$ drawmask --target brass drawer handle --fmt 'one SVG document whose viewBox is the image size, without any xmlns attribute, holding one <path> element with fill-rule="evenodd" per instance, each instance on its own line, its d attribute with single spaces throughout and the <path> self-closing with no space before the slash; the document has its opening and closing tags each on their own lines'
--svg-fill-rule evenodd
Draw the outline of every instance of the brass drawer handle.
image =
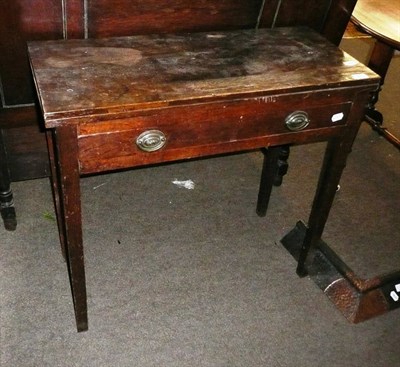
<svg viewBox="0 0 400 367">
<path fill-rule="evenodd" d="M 142 133 L 137 137 L 136 142 L 137 145 L 140 150 L 147 152 L 151 152 L 156 151 L 162 148 L 166 143 L 166 138 L 163 132 L 162 132 L 158 130 L 149 130 Z"/>
<path fill-rule="evenodd" d="M 286 127 L 290 130 L 293 131 L 299 131 L 307 127 L 308 126 L 310 121 L 307 113 L 303 111 L 295 111 L 286 117 L 285 122 Z"/>
</svg>

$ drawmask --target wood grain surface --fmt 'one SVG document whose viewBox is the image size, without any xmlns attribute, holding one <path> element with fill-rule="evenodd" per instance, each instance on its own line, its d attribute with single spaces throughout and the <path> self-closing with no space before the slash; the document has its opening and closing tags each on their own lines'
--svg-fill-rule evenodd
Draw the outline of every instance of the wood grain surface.
<svg viewBox="0 0 400 367">
<path fill-rule="evenodd" d="M 400 49 L 400 0 L 392 0 L 388 1 L 376 0 L 358 0 L 352 16 L 354 23 L 373 36 L 386 42 L 395 48 Z"/>
<path fill-rule="evenodd" d="M 360 63 L 338 49 L 317 33 L 306 28 L 279 28 L 272 30 L 266 29 L 172 35 L 152 35 L 103 39 L 33 42 L 29 44 L 30 57 L 47 127 L 54 127 L 65 119 L 114 114 L 123 112 L 191 103 L 230 99 L 243 96 L 259 96 L 288 91 L 300 91 L 312 85 L 313 90 L 344 84 L 360 83 L 364 79 L 368 82 L 376 76 Z"/>
</svg>

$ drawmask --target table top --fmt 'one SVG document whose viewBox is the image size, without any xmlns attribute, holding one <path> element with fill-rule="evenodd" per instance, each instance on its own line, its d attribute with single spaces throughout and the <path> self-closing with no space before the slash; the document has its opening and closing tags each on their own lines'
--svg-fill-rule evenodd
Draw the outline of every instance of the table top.
<svg viewBox="0 0 400 367">
<path fill-rule="evenodd" d="M 363 65 L 327 41 L 315 32 L 305 28 L 277 28 L 272 30 L 268 29 L 207 33 L 155 35 L 100 39 L 56 41 L 38 41 L 29 43 L 29 52 L 35 81 L 47 127 L 55 127 L 67 119 L 77 119 L 94 115 L 104 115 L 184 104 L 245 97 L 254 97 L 288 91 L 295 92 L 309 88 L 322 89 L 335 86 L 371 84 L 371 78 L 375 83 L 378 77 Z"/>
<path fill-rule="evenodd" d="M 365 31 L 373 36 L 397 49 L 400 49 L 400 0 L 358 0 L 358 1 L 352 15 L 353 22 Z"/>
</svg>

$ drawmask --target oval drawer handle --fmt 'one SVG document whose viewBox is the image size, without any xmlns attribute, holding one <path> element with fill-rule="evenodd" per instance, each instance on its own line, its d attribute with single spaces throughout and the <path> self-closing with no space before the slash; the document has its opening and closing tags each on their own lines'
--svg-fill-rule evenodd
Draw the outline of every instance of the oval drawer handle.
<svg viewBox="0 0 400 367">
<path fill-rule="evenodd" d="M 286 127 L 290 130 L 293 131 L 298 131 L 303 129 L 307 127 L 308 126 L 310 121 L 307 113 L 303 111 L 295 111 L 286 117 L 285 122 Z"/>
<path fill-rule="evenodd" d="M 158 130 L 149 130 L 142 133 L 137 137 L 136 142 L 137 145 L 140 150 L 147 152 L 151 152 L 156 151 L 162 148 L 166 143 L 166 138 L 163 132 L 162 132 Z"/>
</svg>

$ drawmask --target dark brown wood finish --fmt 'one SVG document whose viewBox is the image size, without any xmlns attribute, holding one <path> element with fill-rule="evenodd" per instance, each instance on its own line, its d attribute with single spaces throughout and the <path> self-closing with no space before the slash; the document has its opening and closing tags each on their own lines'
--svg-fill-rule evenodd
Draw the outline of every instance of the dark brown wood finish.
<svg viewBox="0 0 400 367">
<path fill-rule="evenodd" d="M 323 140 L 335 131 L 339 133 L 345 123 L 345 119 L 350 109 L 350 103 L 326 104 L 327 94 L 306 94 L 293 98 L 277 95 L 218 103 L 201 104 L 193 106 L 161 108 L 149 114 L 145 112 L 132 113 L 132 117 L 95 123 L 81 124 L 79 128 L 80 163 L 82 173 L 89 173 L 118 168 L 123 168 L 148 164 L 222 153 L 238 150 L 252 149 L 268 145 L 272 142 L 278 144 Z M 143 154 L 134 143 L 139 133 L 152 128 L 162 130 L 167 140 L 167 147 L 150 155 Z M 307 110 L 311 122 L 307 131 L 297 133 L 294 137 L 288 130 L 283 122 L 290 113 L 297 110 Z M 331 116 L 343 113 L 343 119 L 332 126 Z M 265 125 L 265 116 L 268 116 L 269 123 Z M 311 103 L 304 103 L 309 99 L 316 100 Z M 113 135 L 108 134 L 112 128 Z"/>
<path fill-rule="evenodd" d="M 330 6 L 331 2 L 330 0 L 302 0 L 296 1 L 296 6 L 293 6 L 293 0 L 279 0 L 274 21 L 274 26 L 277 27 L 298 25 L 302 25 L 310 27 L 320 32 L 325 21 L 325 18 Z"/>
<path fill-rule="evenodd" d="M 357 0 L 339 0 L 335 1 L 327 0 L 323 1 L 307 0 L 298 1 L 284 0 L 266 0 L 261 15 L 260 13 L 259 24 L 262 27 L 297 26 L 302 25 L 310 27 L 325 36 L 325 38 L 337 45 L 339 44 L 350 18 L 352 11 Z M 288 170 L 288 159 L 290 152 L 290 146 L 287 145 L 282 147 L 278 156 L 276 174 L 273 185 L 280 186 L 284 176 Z"/>
<path fill-rule="evenodd" d="M 310 217 L 310 227 L 299 266 L 299 272 L 305 272 L 304 265 L 320 239 L 346 158 L 358 128 L 369 93 L 380 83 L 377 75 L 308 28 L 277 28 L 220 32 L 156 35 L 103 39 L 31 42 L 29 46 L 32 67 L 46 128 L 54 133 L 48 134 L 51 157 L 55 196 L 61 240 L 67 256 L 78 331 L 87 330 L 86 291 L 84 269 L 79 179 L 80 175 L 163 162 L 244 150 L 329 140 L 328 148 L 318 190 Z M 270 170 L 264 170 L 259 194 L 258 213 L 265 214 L 273 180 Z M 156 131 L 157 138 L 148 141 L 166 144 L 151 152 L 139 148 L 138 140 L 143 133 Z M 287 117 L 300 112 L 307 114 L 307 125 L 300 129 L 288 129 Z M 267 168 L 276 163 L 276 149 L 272 149 L 266 156 Z"/>
<path fill-rule="evenodd" d="M 77 131 L 76 125 L 60 127 L 47 136 L 49 140 L 49 148 L 54 148 L 53 158 L 51 159 L 53 176 L 52 176 L 58 227 L 60 231 L 60 238 L 61 246 L 66 255 L 69 273 L 75 312 L 76 323 L 78 331 L 84 331 L 88 329 L 85 277 L 84 258 L 82 236 L 81 208 L 80 199 L 79 161 L 75 158 L 78 156 Z"/>
<path fill-rule="evenodd" d="M 356 7 L 352 18 L 353 22 L 363 30 L 377 39 L 395 49 L 400 49 L 400 31 L 399 27 L 400 19 L 400 0 L 393 0 L 385 2 L 382 2 L 378 0 L 359 0 Z"/>
<path fill-rule="evenodd" d="M 308 223 L 308 227 L 299 257 L 297 270 L 298 274 L 302 276 L 306 275 L 313 260 L 314 252 L 317 248 L 322 235 L 337 188 L 340 181 L 341 174 L 345 167 L 348 154 L 349 154 L 363 117 L 365 110 L 365 101 L 368 101 L 371 90 L 357 94 L 354 104 L 347 121 L 348 127 L 345 135 L 340 138 L 336 137 L 329 140 L 325 154 L 317 189 Z"/>
<path fill-rule="evenodd" d="M 210 32 L 187 34 L 174 34 L 126 37 L 94 40 L 71 40 L 65 43 L 56 41 L 30 42 L 29 48 L 35 70 L 34 77 L 39 84 L 38 89 L 47 128 L 58 127 L 66 118 L 71 125 L 71 119 L 80 123 L 82 118 L 88 119 L 91 114 L 102 115 L 106 120 L 111 116 L 120 116 L 141 111 L 180 105 L 184 103 L 209 102 L 237 99 L 244 95 L 256 98 L 295 90 L 300 92 L 312 85 L 313 91 L 331 86 L 340 86 L 342 82 L 349 86 L 362 84 L 364 80 L 368 83 L 371 72 L 350 56 L 340 52 L 320 35 L 300 26 L 294 30 L 290 28 L 263 29 L 232 32 Z M 243 80 L 249 82 L 243 86 Z M 274 98 L 273 103 L 280 102 Z"/>
<path fill-rule="evenodd" d="M 233 0 L 219 1 L 203 0 L 195 2 L 187 0 L 162 1 L 114 0 L 3 0 L 0 15 L 0 126 L 2 130 L 18 128 L 22 125 L 32 125 L 31 127 L 4 133 L 0 144 L 7 145 L 5 170 L 11 173 L 3 176 L 2 181 L 9 187 L 10 181 L 47 176 L 49 172 L 44 134 L 38 127 L 41 123 L 37 116 L 37 109 L 26 53 L 26 42 L 31 40 L 98 37 L 184 31 L 200 31 L 251 28 L 301 24 L 313 27 L 324 34 L 332 41 L 338 43 L 356 0 L 319 1 L 269 0 Z M 29 129 L 30 142 L 23 138 Z M 25 153 L 15 156 L 14 152 L 21 151 L 22 145 Z"/>
<path fill-rule="evenodd" d="M 309 27 L 324 35 L 329 40 L 335 44 L 338 45 L 343 35 L 350 18 L 352 12 L 357 0 L 338 0 L 334 1 L 328 0 L 303 0 L 299 1 L 287 0 L 265 0 L 265 4 L 260 17 L 260 26 L 269 28 L 273 27 L 292 26 L 297 26 L 301 25 Z"/>
<path fill-rule="evenodd" d="M 398 149 L 400 149 L 400 138 L 395 136 L 383 126 L 383 114 L 374 108 L 379 98 L 379 93 L 383 86 L 385 78 L 395 51 L 400 49 L 400 0 L 395 0 L 383 3 L 376 0 L 360 0 L 355 8 L 352 18 L 353 23 L 361 30 L 369 34 L 374 37 L 376 41 L 368 62 L 368 67 L 377 73 L 381 78 L 381 83 L 380 87 L 374 94 L 370 101 L 366 114 L 366 120 L 372 127 L 376 131 L 383 136 Z"/>
<path fill-rule="evenodd" d="M 39 39 L 55 39 L 62 38 L 63 34 L 62 11 L 61 2 L 57 0 L 41 0 L 35 1 L 35 6 L 32 6 L 32 1 L 28 0 L 10 0 L 8 1 L 3 1 L 1 5 L 2 9 L 0 17 L 0 63 L 1 83 L 2 105 L 9 106 L 31 103 L 34 101 L 34 90 L 32 86 L 28 60 L 26 52 L 26 40 Z"/>
<path fill-rule="evenodd" d="M 65 260 L 67 260 L 67 255 L 65 227 L 62 218 L 63 209 L 62 206 L 60 192 L 60 183 L 57 166 L 57 155 L 56 148 L 54 145 L 54 137 L 55 131 L 51 130 L 46 130 L 46 139 L 48 150 L 49 156 L 49 160 L 51 172 L 50 179 L 51 181 L 53 198 L 59 234 L 61 249 L 62 254 Z"/>
<path fill-rule="evenodd" d="M 337 0 L 335 1 L 331 1 L 331 5 L 326 16 L 325 22 L 322 24 L 321 33 L 329 40 L 335 44 L 339 45 L 350 19 L 353 10 L 358 0 Z"/>
<path fill-rule="evenodd" d="M 263 148 L 262 151 L 264 155 L 263 165 L 262 170 L 259 189 L 256 211 L 258 216 L 262 217 L 266 216 L 273 185 L 274 185 L 274 178 L 276 175 L 276 171 L 278 167 L 278 160 L 280 153 L 281 147 L 277 146 L 272 146 L 267 149 Z"/>
<path fill-rule="evenodd" d="M 14 208 L 12 192 L 9 185 L 10 179 L 10 175 L 7 164 L 7 152 L 4 146 L 3 131 L 0 130 L 0 203 L 1 215 L 4 225 L 7 230 L 15 230 L 17 224 L 16 221 L 15 208 Z"/>
<path fill-rule="evenodd" d="M 255 28 L 263 0 L 249 0 L 245 1 L 229 0 L 222 1 L 206 0 L 191 1 L 185 0 L 166 1 L 152 0 L 145 1 L 137 0 L 87 0 L 87 7 L 88 11 L 87 16 L 88 21 L 87 30 L 89 37 L 104 37 L 108 36 L 173 32 L 217 30 L 247 28 Z"/>
</svg>

